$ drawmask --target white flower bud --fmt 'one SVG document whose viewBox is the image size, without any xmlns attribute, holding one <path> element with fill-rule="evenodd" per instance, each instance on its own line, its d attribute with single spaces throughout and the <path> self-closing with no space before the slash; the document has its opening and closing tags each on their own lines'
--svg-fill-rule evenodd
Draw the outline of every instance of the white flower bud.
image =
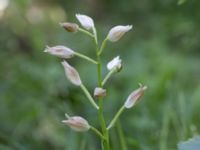
<svg viewBox="0 0 200 150">
<path fill-rule="evenodd" d="M 81 24 L 85 29 L 89 30 L 94 28 L 94 24 L 93 19 L 88 16 L 79 14 L 76 14 L 76 17 Z"/>
<path fill-rule="evenodd" d="M 90 125 L 88 124 L 87 120 L 86 120 L 83 118 L 79 116 L 73 116 L 75 117 L 70 117 L 66 120 L 61 121 L 66 124 L 72 129 L 78 132 L 84 132 L 89 130 L 90 129 Z"/>
<path fill-rule="evenodd" d="M 105 97 L 106 95 L 106 90 L 100 87 L 96 87 L 94 91 L 94 96 L 97 97 Z"/>
<path fill-rule="evenodd" d="M 62 66 L 63 65 L 65 72 L 65 73 L 67 77 L 71 82 L 72 83 L 75 85 L 80 86 L 82 84 L 79 74 L 75 68 L 74 68 L 65 61 L 61 62 Z"/>
<path fill-rule="evenodd" d="M 118 56 L 114 58 L 109 62 L 108 61 L 107 68 L 109 70 L 111 70 L 115 68 L 118 70 L 120 70 L 122 66 L 121 63 L 122 60 L 121 60 L 119 56 Z"/>
<path fill-rule="evenodd" d="M 65 23 L 60 23 L 61 28 L 62 27 L 69 32 L 77 32 L 79 27 L 78 25 L 74 23 L 64 22 Z"/>
<path fill-rule="evenodd" d="M 49 53 L 49 54 L 54 55 L 61 58 L 70 58 L 74 56 L 74 51 L 69 48 L 68 48 L 64 46 L 59 46 L 61 45 L 52 47 L 46 46 L 46 49 L 43 51 Z"/>
<path fill-rule="evenodd" d="M 120 26 L 116 26 L 112 28 L 109 32 L 107 36 L 107 39 L 112 42 L 116 42 L 117 41 L 127 32 L 132 29 L 132 25 L 128 25 L 126 26 L 118 25 Z"/>
<path fill-rule="evenodd" d="M 141 87 L 131 93 L 128 97 L 124 105 L 126 108 L 130 108 L 134 106 L 143 95 L 145 90 L 147 89 L 147 86 L 141 86 Z"/>
</svg>

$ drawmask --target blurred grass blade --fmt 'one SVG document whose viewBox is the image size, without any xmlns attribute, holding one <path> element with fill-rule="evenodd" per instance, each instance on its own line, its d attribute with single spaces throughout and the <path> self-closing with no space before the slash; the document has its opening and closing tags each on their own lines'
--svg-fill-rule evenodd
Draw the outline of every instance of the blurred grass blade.
<svg viewBox="0 0 200 150">
<path fill-rule="evenodd" d="M 178 5 L 180 5 L 184 4 L 187 0 L 178 0 Z"/>
</svg>

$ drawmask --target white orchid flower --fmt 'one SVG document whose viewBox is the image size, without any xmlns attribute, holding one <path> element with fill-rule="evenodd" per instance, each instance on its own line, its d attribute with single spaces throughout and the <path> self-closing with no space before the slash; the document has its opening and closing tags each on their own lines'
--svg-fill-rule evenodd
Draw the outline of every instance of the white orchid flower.
<svg viewBox="0 0 200 150">
<path fill-rule="evenodd" d="M 118 55 L 117 57 L 113 58 L 109 63 L 108 61 L 107 68 L 109 70 L 113 70 L 111 69 L 116 68 L 118 71 L 120 69 L 122 65 L 121 66 L 121 61 L 122 61 Z"/>
<path fill-rule="evenodd" d="M 46 49 L 43 51 L 48 53 L 50 53 L 48 54 L 54 55 L 61 58 L 70 58 L 74 56 L 74 51 L 67 47 L 60 45 L 58 46 L 51 47 L 47 46 L 46 45 Z"/>
<path fill-rule="evenodd" d="M 128 97 L 124 105 L 125 107 L 129 109 L 130 108 L 134 106 L 143 95 L 145 90 L 147 89 L 147 86 L 141 86 L 141 87 L 131 93 Z"/>
<path fill-rule="evenodd" d="M 72 83 L 77 86 L 80 86 L 82 84 L 79 74 L 75 68 L 70 65 L 65 61 L 61 62 L 62 66 L 63 65 L 65 72 L 65 73 L 67 77 L 70 81 Z"/>
<path fill-rule="evenodd" d="M 107 36 L 107 39 L 112 42 L 116 42 L 117 41 L 127 32 L 132 29 L 132 25 L 127 25 L 125 26 L 119 25 L 114 27 L 109 31 L 109 32 Z"/>
<path fill-rule="evenodd" d="M 94 22 L 92 18 L 88 16 L 80 14 L 76 14 L 76 17 L 81 24 L 85 29 L 90 30 L 94 28 Z"/>
<path fill-rule="evenodd" d="M 66 120 L 62 120 L 62 122 L 68 125 L 71 129 L 76 131 L 79 132 L 84 132 L 89 130 L 90 129 L 90 125 L 88 124 L 87 120 L 86 120 L 83 118 L 79 116 L 72 116 L 74 117 L 70 117 Z"/>
</svg>

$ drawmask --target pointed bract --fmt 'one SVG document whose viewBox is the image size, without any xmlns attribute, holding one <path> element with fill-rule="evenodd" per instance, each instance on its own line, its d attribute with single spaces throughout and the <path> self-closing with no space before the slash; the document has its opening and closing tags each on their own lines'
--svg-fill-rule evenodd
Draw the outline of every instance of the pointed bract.
<svg viewBox="0 0 200 150">
<path fill-rule="evenodd" d="M 51 47 L 47 46 L 46 45 L 46 49 L 43 51 L 46 52 L 52 55 L 62 58 L 70 58 L 74 56 L 74 51 L 67 47 L 60 45 L 58 46 Z"/>
<path fill-rule="evenodd" d="M 116 26 L 112 28 L 109 32 L 107 36 L 107 39 L 112 42 L 116 42 L 117 41 L 127 32 L 132 29 L 132 25 L 128 25 L 124 26 L 121 25 L 117 26 Z"/>
<path fill-rule="evenodd" d="M 70 65 L 65 61 L 61 62 L 62 66 L 63 65 L 65 72 L 65 73 L 67 77 L 71 82 L 72 83 L 77 86 L 80 86 L 82 84 L 79 74 L 75 68 Z"/>
<path fill-rule="evenodd" d="M 76 14 L 76 17 L 81 24 L 85 29 L 90 30 L 94 28 L 94 23 L 92 18 L 88 16 L 80 14 Z"/>
<path fill-rule="evenodd" d="M 90 125 L 88 124 L 87 120 L 86 120 L 83 118 L 79 116 L 72 116 L 74 117 L 70 117 L 66 120 L 62 120 L 62 122 L 66 124 L 72 129 L 78 132 L 84 132 L 89 130 L 90 129 Z"/>
<path fill-rule="evenodd" d="M 131 93 L 128 97 L 124 105 L 126 108 L 130 108 L 134 106 L 143 95 L 145 90 L 147 89 L 147 86 L 141 86 L 141 87 Z"/>
<path fill-rule="evenodd" d="M 111 70 L 115 68 L 118 70 L 120 70 L 122 66 L 121 63 L 122 60 L 121 60 L 119 56 L 118 56 L 114 58 L 109 62 L 108 61 L 107 68 L 109 70 Z"/>
</svg>

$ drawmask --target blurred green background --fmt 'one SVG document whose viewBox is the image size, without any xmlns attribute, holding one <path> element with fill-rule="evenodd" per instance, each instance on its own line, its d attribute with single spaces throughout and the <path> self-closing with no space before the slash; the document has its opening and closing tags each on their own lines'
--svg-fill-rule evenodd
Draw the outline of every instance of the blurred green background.
<svg viewBox="0 0 200 150">
<path fill-rule="evenodd" d="M 70 34 L 59 26 L 59 22 L 78 22 L 75 17 L 76 13 L 86 14 L 94 19 L 100 41 L 102 41 L 112 27 L 116 25 L 122 25 L 133 24 L 133 30 L 125 35 L 119 42 L 108 44 L 103 55 L 103 77 L 107 72 L 105 64 L 114 57 L 120 55 L 123 61 L 123 69 L 120 73 L 113 76 L 106 86 L 108 94 L 105 100 L 105 116 L 108 123 L 121 105 L 122 105 L 129 94 L 138 87 L 139 82 L 149 87 L 141 101 L 135 108 L 126 111 L 120 118 L 121 123 L 111 130 L 111 142 L 113 150 L 176 150 L 178 142 L 199 134 L 200 128 L 200 117 L 199 113 L 200 103 L 200 9 L 200 1 L 194 0 L 189 0 L 179 6 L 176 0 L 77 0 L 0 0 L 0 125 L 0 150 L 42 150 L 46 149 L 57 150 L 100 150 L 99 139 L 92 133 L 79 133 L 72 131 L 60 122 L 65 118 L 63 113 L 67 112 L 71 115 L 79 115 L 84 117 L 93 125 L 99 128 L 96 111 L 92 108 L 80 89 L 71 84 L 66 78 L 59 59 L 42 52 L 46 46 L 65 45 L 91 57 L 95 56 L 94 46 L 90 38 L 80 33 Z M 94 88 L 97 84 L 96 69 L 94 65 L 78 58 L 74 58 L 68 61 L 75 66 L 79 72 L 83 81 L 92 94 Z M 126 145 L 123 140 L 119 139 L 119 134 L 124 135 Z"/>
</svg>

